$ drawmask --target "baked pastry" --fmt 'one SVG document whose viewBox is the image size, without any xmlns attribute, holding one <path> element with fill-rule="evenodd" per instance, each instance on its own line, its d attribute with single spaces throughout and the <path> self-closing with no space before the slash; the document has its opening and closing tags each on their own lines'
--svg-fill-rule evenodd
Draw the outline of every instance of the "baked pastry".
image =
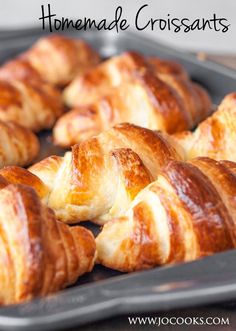
<svg viewBox="0 0 236 331">
<path fill-rule="evenodd" d="M 40 84 L 43 79 L 39 73 L 26 59 L 20 58 L 19 57 L 5 63 L 4 65 L 0 67 L 0 80 L 8 80 L 6 81 L 15 80 L 24 80 L 37 82 Z"/>
<path fill-rule="evenodd" d="M 81 106 L 67 113 L 59 119 L 54 128 L 53 136 L 55 144 L 65 147 L 69 147 L 101 132 L 119 123 L 127 122 L 155 130 L 161 130 L 165 132 L 172 133 L 189 129 L 193 127 L 211 113 L 211 104 L 209 96 L 203 88 L 187 79 L 181 79 L 176 75 L 172 75 L 162 74 L 162 78 L 160 79 L 149 71 L 143 70 L 143 73 L 139 70 L 129 74 L 129 80 L 128 78 L 116 88 L 111 89 L 108 94 L 99 98 L 92 104 L 85 106 Z M 95 90 L 100 93 L 104 84 L 98 86 Z M 83 100 L 83 90 L 82 95 L 78 93 L 80 100 Z M 93 98 L 93 88 L 90 97 Z M 80 80 L 82 82 L 82 76 Z"/>
<path fill-rule="evenodd" d="M 81 73 L 100 62 L 100 58 L 97 52 L 90 47 L 85 41 L 79 40 L 75 40 L 58 34 L 44 37 L 38 40 L 29 50 L 10 62 L 5 64 L 0 71 L 0 77 L 8 77 L 20 79 L 27 77 L 27 78 L 32 77 L 30 79 L 37 76 L 49 83 L 61 86 L 63 86 L 71 81 L 76 75 Z"/>
<path fill-rule="evenodd" d="M 108 94 L 110 89 L 118 86 L 131 77 L 129 76 L 135 71 L 143 72 L 149 70 L 158 75 L 160 72 L 160 77 L 165 78 L 167 73 L 177 78 L 188 78 L 187 73 L 181 65 L 174 65 L 174 63 L 170 61 L 166 61 L 155 58 L 145 59 L 142 55 L 135 52 L 126 52 L 120 55 L 115 56 L 103 62 L 82 75 L 78 75 L 65 89 L 63 94 L 64 96 L 64 102 L 70 107 L 75 107 L 95 102 L 98 98 Z"/>
<path fill-rule="evenodd" d="M 94 237 L 90 231 L 82 227 L 70 227 L 56 220 L 53 211 L 43 205 L 34 190 L 28 186 L 20 185 L 6 185 L 4 188 L 4 179 L 0 176 L 0 207 L 1 211 L 0 218 L 0 260 L 2 261 L 0 271 L 0 305 L 4 305 L 15 304 L 27 301 L 36 297 L 41 297 L 56 292 L 65 287 L 72 284 L 77 280 L 79 276 L 89 271 L 93 268 L 96 251 Z"/>
<path fill-rule="evenodd" d="M 181 132 L 173 136 L 179 144 L 181 144 L 185 150 L 187 159 L 193 158 L 199 156 L 207 156 L 217 160 L 222 160 L 222 159 L 234 161 L 236 162 L 236 152 L 235 148 L 236 134 L 236 93 L 231 93 L 225 97 L 214 114 L 201 123 L 199 125 L 194 132 L 186 131 L 188 132 Z"/>
<path fill-rule="evenodd" d="M 52 127 L 58 117 L 63 113 L 64 109 L 59 91 L 54 87 L 44 82 L 32 79 L 30 81 L 18 79 L 10 80 L 0 80 L 0 120 L 5 122 L 10 121 L 20 124 L 27 128 L 37 132 L 43 129 L 48 129 Z"/>
<path fill-rule="evenodd" d="M 100 97 L 108 93 L 111 88 L 115 87 L 120 85 L 122 81 L 126 80 L 134 70 L 146 70 L 147 64 L 146 60 L 140 54 L 133 52 L 126 52 L 121 55 L 113 57 L 105 61 L 88 71 L 81 75 L 76 76 L 68 86 L 64 89 L 63 93 L 63 97 L 65 104 L 69 107 L 74 107 L 89 104 L 95 101 Z"/>
<path fill-rule="evenodd" d="M 0 168 L 7 165 L 13 165 L 26 166 L 31 164 L 37 156 L 39 152 L 39 142 L 36 136 L 29 130 L 23 127 L 12 122 L 7 122 L 7 123 L 0 121 Z"/>
<path fill-rule="evenodd" d="M 171 159 L 182 159 L 182 150 L 176 145 L 164 134 L 135 126 L 130 124 L 122 124 L 82 143 L 73 147 L 71 152 L 67 152 L 64 157 L 54 156 L 45 159 L 29 168 L 31 176 L 18 171 L 16 167 L 3 169 L 0 174 L 13 183 L 23 183 L 34 187 L 39 193 L 42 200 L 55 211 L 57 218 L 63 222 L 74 223 L 85 220 L 91 220 L 100 224 L 123 213 L 127 208 L 138 192 L 156 178 L 159 170 Z"/>
<path fill-rule="evenodd" d="M 235 169 L 236 165 L 229 162 L 218 162 L 208 158 L 198 158 L 187 162 L 172 160 L 160 173 L 157 180 L 149 185 L 137 195 L 128 211 L 122 216 L 106 223 L 96 239 L 98 258 L 97 262 L 109 268 L 127 272 L 146 269 L 165 264 L 183 262 L 197 259 L 215 253 L 236 247 L 236 184 Z"/>
<path fill-rule="evenodd" d="M 38 195 L 42 202 L 46 204 L 47 196 L 49 192 L 49 188 L 35 175 L 30 172 L 26 169 L 18 166 L 6 166 L 1 169 L 0 170 L 0 180 L 4 180 L 5 182 L 5 186 L 9 184 L 20 184 L 32 187 Z M 1 182 L 0 184 L 0 190 L 1 188 Z"/>
<path fill-rule="evenodd" d="M 163 59 L 157 57 L 151 56 L 152 57 L 147 57 L 147 61 L 154 71 L 158 76 L 159 78 L 163 77 L 164 79 L 166 75 L 169 76 L 169 75 L 177 77 L 183 79 L 189 79 L 189 76 L 187 72 L 183 66 L 179 63 L 171 60 Z"/>
</svg>

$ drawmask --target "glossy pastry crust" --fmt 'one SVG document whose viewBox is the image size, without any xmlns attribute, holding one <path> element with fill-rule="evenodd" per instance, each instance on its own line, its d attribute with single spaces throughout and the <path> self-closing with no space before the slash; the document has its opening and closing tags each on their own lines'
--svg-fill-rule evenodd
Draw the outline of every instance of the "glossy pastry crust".
<svg viewBox="0 0 236 331">
<path fill-rule="evenodd" d="M 149 70 L 159 77 L 160 79 L 170 75 L 182 79 L 188 79 L 188 75 L 184 68 L 179 64 L 167 60 L 163 60 L 155 57 L 145 58 L 139 53 L 133 51 L 129 51 L 117 56 L 114 56 L 98 65 L 82 75 L 78 75 L 64 90 L 64 102 L 70 107 L 74 107 L 92 103 L 102 96 L 107 94 L 110 89 L 118 86 L 125 81 L 130 78 L 130 75 L 135 71 L 142 72 Z"/>
<path fill-rule="evenodd" d="M 199 85 L 190 81 L 184 71 L 176 65 L 177 69 L 172 62 L 168 70 L 168 62 L 163 65 L 163 69 L 158 72 L 139 54 L 129 52 L 106 61 L 73 81 L 64 91 L 64 97 L 67 103 L 77 107 L 58 120 L 54 129 L 54 141 L 57 145 L 68 147 L 85 139 L 95 135 L 119 123 L 128 122 L 154 130 L 161 130 L 170 133 L 181 131 L 192 128 L 211 113 L 211 101 L 206 91 Z M 156 67 L 162 67 L 160 59 Z"/>
<path fill-rule="evenodd" d="M 174 61 L 163 59 L 156 57 L 152 56 L 147 58 L 147 60 L 149 64 L 154 70 L 156 74 L 160 77 L 169 76 L 169 75 L 174 76 L 178 78 L 185 79 L 185 80 L 190 78 L 187 72 L 181 64 Z"/>
<path fill-rule="evenodd" d="M 14 59 L 4 64 L 0 69 L 0 120 L 5 121 L 13 121 L 37 132 L 43 129 L 51 129 L 57 118 L 61 116 L 64 110 L 64 106 L 62 100 L 60 90 L 56 88 L 56 85 L 63 86 L 71 81 L 74 76 L 85 71 L 101 61 L 98 55 L 86 42 L 79 40 L 74 40 L 70 38 L 59 35 L 51 35 L 40 39 L 26 52 Z"/>
<path fill-rule="evenodd" d="M 236 139 L 236 93 L 231 93 L 225 97 L 219 106 L 216 112 L 201 123 L 198 126 L 194 132 L 186 131 L 188 132 L 181 132 L 173 135 L 177 142 L 182 145 L 186 152 L 186 157 L 190 159 L 199 156 L 206 156 L 218 160 L 223 160 L 236 161 L 235 143 Z"/>
<path fill-rule="evenodd" d="M 81 227 L 70 227 L 57 221 L 53 212 L 42 204 L 34 190 L 28 186 L 20 185 L 2 185 L 0 192 L 0 207 L 1 211 L 0 218 L 0 260 L 2 261 L 0 271 L 0 305 L 6 305 L 24 302 L 36 297 L 46 296 L 74 283 L 79 276 L 92 269 L 94 262 L 96 248 L 94 238 L 90 231 Z M 5 180 L 0 176 L 0 186 Z"/>
<path fill-rule="evenodd" d="M 37 191 L 41 190 L 41 199 L 55 211 L 57 218 L 66 223 L 76 223 L 85 220 L 90 220 L 101 224 L 112 218 L 122 214 L 128 207 L 138 192 L 156 178 L 159 170 L 168 163 L 170 159 L 182 159 L 182 149 L 173 142 L 171 138 L 160 132 L 156 132 L 129 124 L 122 124 L 102 133 L 98 136 L 87 140 L 80 144 L 73 146 L 72 152 L 67 152 L 64 157 L 54 156 L 49 157 L 34 165 L 29 169 L 32 175 L 24 174 L 16 168 L 7 168 L 0 173 L 12 182 L 20 183 L 23 178 L 23 183 L 36 187 Z"/>
<path fill-rule="evenodd" d="M 107 94 L 111 88 L 117 87 L 124 81 L 128 79 L 133 71 L 138 70 L 142 71 L 145 70 L 148 64 L 144 57 L 139 54 L 135 52 L 126 52 L 119 56 L 115 56 L 103 62 L 90 70 L 86 72 L 82 75 L 79 75 L 64 89 L 63 96 L 65 104 L 69 107 L 74 107 L 89 104 L 95 101 L 100 97 Z"/>
<path fill-rule="evenodd" d="M 26 169 L 18 166 L 5 166 L 4 168 L 0 169 L 0 179 L 4 180 L 6 184 L 21 184 L 32 187 L 38 195 L 41 200 L 46 201 L 47 197 L 49 191 L 46 185 L 35 175 L 30 172 Z"/>
<path fill-rule="evenodd" d="M 13 165 L 26 166 L 31 164 L 37 156 L 39 152 L 40 145 L 37 137 L 29 130 L 19 125 L 12 122 L 2 122 L 0 119 L 0 168 L 4 167 L 2 166 Z"/>
<path fill-rule="evenodd" d="M 13 60 L 5 64 L 0 70 L 0 78 L 22 79 L 23 78 L 31 79 L 35 78 L 43 80 L 53 85 L 63 86 L 70 82 L 76 75 L 82 73 L 100 62 L 100 58 L 97 52 L 90 47 L 84 40 L 76 40 L 60 35 L 51 35 L 39 39 L 29 50 Z"/>
<path fill-rule="evenodd" d="M 236 192 L 236 182 L 235 171 L 231 171 L 231 167 L 235 169 L 235 165 L 218 162 L 208 158 L 198 158 L 187 162 L 173 160 L 161 171 L 157 179 L 138 194 L 129 209 L 124 215 L 105 224 L 96 241 L 98 253 L 98 262 L 110 268 L 128 272 L 150 268 L 160 265 L 183 262 L 196 259 L 235 247 L 236 241 L 236 204 L 235 200 Z"/>
<path fill-rule="evenodd" d="M 5 122 L 12 121 L 36 132 L 37 132 L 43 129 L 48 129 L 52 127 L 58 117 L 63 113 L 64 109 L 59 91 L 52 86 L 44 82 L 35 80 L 19 80 L 16 79 L 12 80 L 0 80 L 0 120 Z"/>
</svg>

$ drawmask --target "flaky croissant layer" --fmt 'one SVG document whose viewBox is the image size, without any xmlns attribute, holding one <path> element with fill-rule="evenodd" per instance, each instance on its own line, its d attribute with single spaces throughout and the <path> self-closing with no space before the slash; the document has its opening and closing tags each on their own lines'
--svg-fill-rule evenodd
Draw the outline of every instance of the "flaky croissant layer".
<svg viewBox="0 0 236 331">
<path fill-rule="evenodd" d="M 55 211 L 56 215 L 62 222 L 75 223 L 85 220 L 91 220 L 97 223 L 104 223 L 111 218 L 121 215 L 127 208 L 138 192 L 156 178 L 159 170 L 171 159 L 182 159 L 182 149 L 164 134 L 128 124 L 122 124 L 104 132 L 96 137 L 87 140 L 78 145 L 73 146 L 72 152 L 67 152 L 64 157 L 52 156 L 41 161 L 30 168 L 26 175 L 14 168 L 3 169 L 0 173 L 11 181 L 26 184 L 36 187 L 37 191 L 41 188 L 40 195 L 44 202 Z"/>
<path fill-rule="evenodd" d="M 0 80 L 0 120 L 5 122 L 9 121 L 13 121 L 27 128 L 37 132 L 43 129 L 48 129 L 52 127 L 58 117 L 63 113 L 64 109 L 59 91 L 54 87 L 42 81 L 13 79 L 15 80 Z"/>
<path fill-rule="evenodd" d="M 53 211 L 43 205 L 39 200 L 38 196 L 32 188 L 22 185 L 8 185 L 8 182 L 0 176 L 0 262 L 1 266 L 0 271 L 0 305 L 14 304 L 24 302 L 36 297 L 46 296 L 74 283 L 80 275 L 91 270 L 94 264 L 95 252 L 95 243 L 93 235 L 87 229 L 80 227 L 70 227 L 57 221 Z"/>
<path fill-rule="evenodd" d="M 101 232 L 96 239 L 98 258 L 97 262 L 113 269 L 128 272 L 150 268 L 160 265 L 189 261 L 222 251 L 236 247 L 236 163 L 224 161 L 218 162 L 208 158 L 198 158 L 188 162 L 172 161 L 160 172 L 158 179 L 146 187 L 137 195 L 128 211 L 122 217 L 112 220 L 105 224 Z"/>
<path fill-rule="evenodd" d="M 165 61 L 154 57 L 146 59 L 140 54 L 132 51 L 129 51 L 117 56 L 112 57 L 86 72 L 82 75 L 78 75 L 65 89 L 63 93 L 64 97 L 64 102 L 70 107 L 74 107 L 89 104 L 95 102 L 100 97 L 107 94 L 112 88 L 117 87 L 130 78 L 133 72 L 143 72 L 148 69 L 156 74 L 160 78 L 164 79 L 168 76 L 172 76 L 178 79 L 188 80 L 188 76 L 187 73 L 183 67 L 171 61 Z"/>
<path fill-rule="evenodd" d="M 36 132 L 45 129 L 51 129 L 57 119 L 62 115 L 64 108 L 60 90 L 56 86 L 63 86 L 71 81 L 76 74 L 81 73 L 98 63 L 100 59 L 98 55 L 86 42 L 79 40 L 75 40 L 59 35 L 51 35 L 40 39 L 26 52 L 3 65 L 0 69 L 0 120 L 5 121 L 13 121 L 26 127 Z"/>
<path fill-rule="evenodd" d="M 12 80 L 17 79 L 38 80 L 42 80 L 54 85 L 63 86 L 68 83 L 77 75 L 87 70 L 100 62 L 100 57 L 97 52 L 90 47 L 89 44 L 82 40 L 78 40 L 66 37 L 67 36 L 56 34 L 40 38 L 29 50 L 28 50 L 15 59 L 8 62 L 0 69 L 0 78 L 6 80 L 4 79 Z"/>
<path fill-rule="evenodd" d="M 39 142 L 36 136 L 29 130 L 19 125 L 12 122 L 4 122 L 0 121 L 0 169 L 4 166 L 10 165 L 14 165 L 25 166 L 30 165 L 37 156 L 39 152 Z"/>
<path fill-rule="evenodd" d="M 176 133 L 173 137 L 185 150 L 187 159 L 193 158 L 199 156 L 206 156 L 218 160 L 228 160 L 236 162 L 236 152 L 235 148 L 236 134 L 236 93 L 231 93 L 224 98 L 215 113 L 204 121 L 200 123 L 194 132 L 187 131 L 185 132 Z"/>
<path fill-rule="evenodd" d="M 119 123 L 127 122 L 154 130 L 160 130 L 170 133 L 191 129 L 211 113 L 211 102 L 208 94 L 205 89 L 190 80 L 184 70 L 176 64 L 155 59 L 149 61 L 140 55 L 133 52 L 128 52 L 108 60 L 75 79 L 64 91 L 64 98 L 66 103 L 75 108 L 60 118 L 54 129 L 54 141 L 58 146 L 69 147 L 101 132 Z"/>
</svg>

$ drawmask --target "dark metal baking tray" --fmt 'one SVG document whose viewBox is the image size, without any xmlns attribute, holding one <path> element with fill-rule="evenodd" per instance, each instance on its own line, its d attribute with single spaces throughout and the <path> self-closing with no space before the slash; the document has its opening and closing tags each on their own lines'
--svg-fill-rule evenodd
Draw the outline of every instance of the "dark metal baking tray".
<svg viewBox="0 0 236 331">
<path fill-rule="evenodd" d="M 131 274 L 123 274 L 97 265 L 93 272 L 80 278 L 74 286 L 47 298 L 35 300 L 29 303 L 0 309 L 0 330 L 47 330 L 64 328 L 82 324 L 117 315 L 139 312 L 148 312 L 208 303 L 214 303 L 229 299 L 236 298 L 236 251 L 233 250 L 197 261 L 180 265 L 157 268 L 148 271 Z M 165 58 L 173 59 L 183 64 L 193 79 L 207 88 L 216 105 L 226 94 L 236 90 L 236 72 L 230 69 L 209 61 L 201 61 L 193 55 L 176 50 L 149 39 L 141 37 L 137 33 L 127 32 L 118 34 L 109 32 L 97 31 L 76 32 L 67 30 L 67 35 L 86 39 L 100 52 L 103 57 L 108 57 L 129 50 L 135 50 L 148 55 L 155 55 Z M 27 30 L 7 31 L 0 31 L 0 64 L 26 49 L 43 34 L 42 30 L 36 28 Z M 65 151 L 52 145 L 50 141 L 50 132 L 42 132 L 40 136 L 42 146 L 40 158 L 54 154 L 62 155 Z M 84 225 L 96 232 L 98 228 L 88 223 Z"/>
</svg>

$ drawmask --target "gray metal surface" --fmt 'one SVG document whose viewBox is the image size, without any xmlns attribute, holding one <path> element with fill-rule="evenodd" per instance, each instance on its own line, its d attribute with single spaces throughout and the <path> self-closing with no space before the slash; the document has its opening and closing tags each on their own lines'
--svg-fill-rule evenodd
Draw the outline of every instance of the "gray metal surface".
<svg viewBox="0 0 236 331">
<path fill-rule="evenodd" d="M 176 266 L 157 268 L 153 270 L 129 275 L 124 275 L 97 265 L 93 272 L 80 278 L 74 286 L 48 298 L 38 300 L 22 305 L 0 308 L 0 330 L 51 330 L 74 326 L 125 313 L 152 311 L 183 307 L 200 304 L 213 303 L 236 298 L 236 251 L 225 252 L 196 262 Z M 236 72 L 208 61 L 201 62 L 192 55 L 180 52 L 166 47 L 132 33 L 114 34 L 107 32 L 89 31 L 85 33 L 66 33 L 76 37 L 82 37 L 89 41 L 105 58 L 129 49 L 136 50 L 145 54 L 154 55 L 177 60 L 184 65 L 194 80 L 199 82 L 209 90 L 214 103 L 218 103 L 226 94 L 232 91 L 236 91 Z M 0 62 L 3 62 L 27 48 L 41 35 L 41 30 L 32 30 L 4 32 L 0 33 Z M 54 154 L 62 155 L 65 150 L 53 146 L 50 140 L 51 132 L 42 132 L 40 136 L 42 148 L 39 159 Z M 96 233 L 100 228 L 88 223 L 84 225 L 90 228 Z"/>
</svg>

